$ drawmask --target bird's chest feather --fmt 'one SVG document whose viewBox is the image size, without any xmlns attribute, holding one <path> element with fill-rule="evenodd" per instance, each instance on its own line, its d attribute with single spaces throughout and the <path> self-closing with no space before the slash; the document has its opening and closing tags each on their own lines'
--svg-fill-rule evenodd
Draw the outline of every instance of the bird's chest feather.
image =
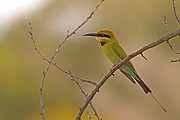
<svg viewBox="0 0 180 120">
<path fill-rule="evenodd" d="M 120 58 L 115 51 L 114 51 L 111 43 L 107 43 L 103 45 L 102 48 L 102 49 L 104 53 L 113 64 L 117 64 L 122 60 Z"/>
</svg>

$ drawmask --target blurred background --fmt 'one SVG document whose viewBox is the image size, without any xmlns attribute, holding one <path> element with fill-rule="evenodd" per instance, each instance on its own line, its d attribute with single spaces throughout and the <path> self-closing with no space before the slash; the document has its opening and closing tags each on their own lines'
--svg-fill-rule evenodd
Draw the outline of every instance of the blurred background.
<svg viewBox="0 0 180 120">
<path fill-rule="evenodd" d="M 38 47 L 41 50 L 45 57 L 50 58 L 57 46 L 66 36 L 68 31 L 74 30 L 80 23 L 84 21 L 100 0 L 8 0 L 0 0 L 0 92 L 0 120 L 41 120 L 39 105 L 39 89 L 41 84 L 42 74 L 46 67 L 47 63 L 41 59 L 34 49 L 32 42 L 28 33 L 29 29 L 28 23 L 31 22 L 35 39 Z M 93 38 L 86 38 L 81 35 L 91 32 L 95 32 L 101 29 L 108 29 L 113 30 L 122 46 L 129 54 L 147 44 L 156 40 L 167 33 L 164 24 L 164 16 L 167 17 L 169 31 L 175 30 L 179 27 L 173 15 L 171 0 L 106 0 L 96 12 L 91 20 L 86 24 L 73 36 L 67 41 L 56 58 L 56 63 L 64 69 L 70 69 L 72 73 L 80 77 L 99 82 L 109 70 L 112 65 L 109 61 L 103 54 L 97 41 Z M 148 59 L 146 62 L 140 55 L 131 60 L 142 78 L 153 91 L 153 93 L 156 97 L 167 110 L 165 114 L 160 107 L 155 102 L 150 95 L 146 95 L 138 85 L 133 84 L 118 71 L 115 74 L 115 76 L 110 78 L 93 100 L 94 105 L 100 117 L 104 120 L 127 120 L 131 119 L 136 120 L 180 120 L 180 86 L 180 63 L 172 63 L 169 61 L 180 57 L 171 50 L 166 43 L 164 43 L 156 47 L 145 52 L 144 54 Z M 79 110 L 79 108 L 83 103 L 85 99 L 75 83 L 71 81 L 69 76 L 65 74 L 53 67 L 52 66 L 45 81 L 44 97 L 45 113 L 47 120 L 74 120 Z M 171 43 L 176 50 L 180 51 L 180 38 L 176 37 L 171 40 Z M 88 120 L 87 113 L 88 111 L 93 120 L 96 120 L 90 108 L 87 108 L 83 116 L 83 120 Z M 89 92 L 95 87 L 83 84 L 83 88 Z M 180 0 L 175 0 L 176 8 L 180 15 Z"/>
</svg>

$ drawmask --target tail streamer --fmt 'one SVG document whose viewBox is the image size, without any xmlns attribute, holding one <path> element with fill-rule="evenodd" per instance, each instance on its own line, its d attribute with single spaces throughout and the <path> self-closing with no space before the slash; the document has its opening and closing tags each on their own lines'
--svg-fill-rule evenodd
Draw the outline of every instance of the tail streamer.
<svg viewBox="0 0 180 120">
<path fill-rule="evenodd" d="M 164 111 L 164 112 L 168 112 L 167 111 L 160 103 L 151 92 L 150 94 L 152 97 L 156 102 Z"/>
</svg>

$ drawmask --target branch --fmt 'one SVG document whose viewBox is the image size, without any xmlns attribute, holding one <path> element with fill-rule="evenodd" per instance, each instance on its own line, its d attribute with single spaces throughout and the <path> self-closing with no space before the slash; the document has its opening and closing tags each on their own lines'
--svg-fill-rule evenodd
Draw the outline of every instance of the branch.
<svg viewBox="0 0 180 120">
<path fill-rule="evenodd" d="M 110 77 L 111 77 L 116 70 L 125 63 L 134 57 L 141 54 L 145 51 L 158 45 L 163 43 L 163 42 L 167 41 L 172 38 L 177 36 L 180 35 L 180 29 L 178 30 L 177 30 L 160 38 L 157 40 L 143 47 L 135 52 L 134 52 L 129 55 L 124 59 L 117 65 L 111 69 L 109 73 L 105 75 L 105 76 L 99 83 L 96 87 L 87 98 L 87 99 L 84 103 L 80 109 L 80 110 L 76 118 L 76 120 L 81 120 L 81 117 L 83 113 L 87 106 L 97 93 L 99 90 L 103 85 L 109 78 Z"/>
</svg>

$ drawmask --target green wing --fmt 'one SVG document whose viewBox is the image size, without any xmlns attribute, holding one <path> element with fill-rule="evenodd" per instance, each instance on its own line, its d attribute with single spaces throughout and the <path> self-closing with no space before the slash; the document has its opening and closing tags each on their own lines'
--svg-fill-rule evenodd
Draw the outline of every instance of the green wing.
<svg viewBox="0 0 180 120">
<path fill-rule="evenodd" d="M 115 41 L 113 44 L 113 49 L 115 52 L 120 58 L 121 59 L 123 60 L 126 56 L 127 58 L 127 55 L 123 48 L 117 43 Z M 130 61 L 129 61 L 125 63 L 128 65 L 131 69 L 134 69 L 132 70 L 136 72 L 136 71 L 134 67 Z"/>
<path fill-rule="evenodd" d="M 124 59 L 127 55 L 125 51 L 123 49 L 118 43 L 114 42 L 113 43 L 112 47 L 113 49 L 117 54 L 120 58 L 120 59 Z"/>
</svg>

